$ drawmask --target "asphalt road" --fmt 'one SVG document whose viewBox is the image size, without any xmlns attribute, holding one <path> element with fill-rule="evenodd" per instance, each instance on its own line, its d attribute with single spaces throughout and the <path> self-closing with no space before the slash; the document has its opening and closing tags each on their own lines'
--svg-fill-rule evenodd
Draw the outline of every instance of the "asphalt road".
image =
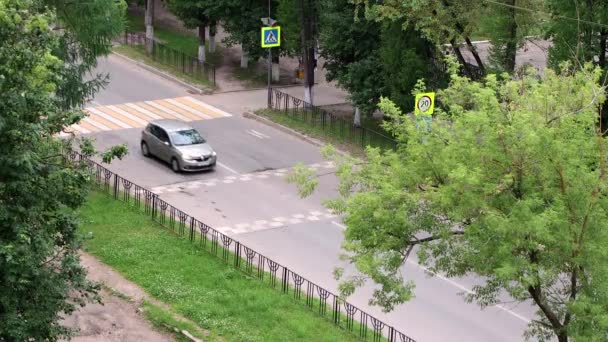
<svg viewBox="0 0 608 342">
<path fill-rule="evenodd" d="M 113 162 L 109 168 L 122 176 L 159 193 L 162 198 L 177 207 L 241 241 L 329 290 L 336 291 L 336 283 L 331 273 L 335 266 L 344 266 L 338 257 L 343 236 L 343 227 L 339 217 L 335 217 L 322 206 L 322 199 L 335 196 L 337 181 L 333 175 L 322 176 L 319 190 L 314 196 L 304 199 L 298 197 L 295 187 L 286 183 L 284 177 L 289 168 L 300 162 L 315 167 L 321 174 L 332 170 L 332 166 L 324 161 L 317 147 L 277 130 L 241 116 L 237 108 L 248 108 L 249 103 L 240 103 L 247 98 L 247 93 L 238 93 L 204 96 L 195 96 L 187 93 L 185 89 L 114 57 L 101 62 L 99 69 L 111 74 L 111 84 L 95 98 L 91 105 L 108 105 L 186 96 L 190 96 L 231 113 L 231 117 L 195 121 L 191 124 L 201 131 L 217 152 L 219 164 L 215 171 L 190 174 L 175 174 L 165 165 L 157 160 L 142 157 L 139 150 L 140 128 L 105 131 L 91 134 L 99 150 L 122 142 L 129 146 L 129 154 L 124 160 Z M 416 282 L 415 298 L 390 313 L 383 313 L 377 308 L 366 305 L 374 286 L 368 285 L 355 294 L 350 301 L 419 341 L 520 341 L 529 319 L 534 316 L 530 305 L 491 307 L 482 310 L 474 304 L 467 304 L 459 294 L 467 291 L 482 280 L 472 277 L 461 279 L 448 279 L 441 277 L 430 277 L 413 260 L 402 267 L 405 277 Z"/>
</svg>

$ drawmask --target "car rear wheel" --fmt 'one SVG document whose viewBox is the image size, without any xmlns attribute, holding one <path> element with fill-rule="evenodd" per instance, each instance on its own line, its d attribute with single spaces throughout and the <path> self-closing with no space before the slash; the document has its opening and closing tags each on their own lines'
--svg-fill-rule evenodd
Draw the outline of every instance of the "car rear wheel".
<svg viewBox="0 0 608 342">
<path fill-rule="evenodd" d="M 176 158 L 172 158 L 171 163 L 171 167 L 173 171 L 177 173 L 180 172 L 180 168 L 178 160 Z"/>
<path fill-rule="evenodd" d="M 143 156 L 145 157 L 149 157 L 150 155 L 149 149 L 147 144 L 144 142 L 142 142 L 141 145 L 141 151 Z"/>
</svg>

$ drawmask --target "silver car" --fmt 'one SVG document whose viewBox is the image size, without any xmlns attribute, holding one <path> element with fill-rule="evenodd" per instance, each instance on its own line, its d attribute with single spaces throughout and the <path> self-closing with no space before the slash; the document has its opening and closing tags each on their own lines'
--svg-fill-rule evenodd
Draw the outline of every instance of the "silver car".
<svg viewBox="0 0 608 342">
<path fill-rule="evenodd" d="M 141 139 L 141 150 L 143 155 L 147 157 L 152 155 L 170 164 L 174 172 L 212 169 L 216 166 L 217 154 L 196 129 L 179 120 L 162 119 L 151 121 L 142 132 Z"/>
</svg>

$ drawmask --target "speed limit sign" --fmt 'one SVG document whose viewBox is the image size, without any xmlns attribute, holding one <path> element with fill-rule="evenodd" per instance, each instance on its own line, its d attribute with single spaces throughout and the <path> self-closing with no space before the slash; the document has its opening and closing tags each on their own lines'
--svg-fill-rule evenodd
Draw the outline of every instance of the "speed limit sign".
<svg viewBox="0 0 608 342">
<path fill-rule="evenodd" d="M 433 114 L 434 110 L 435 95 L 434 91 L 429 93 L 425 93 L 417 94 L 415 100 L 415 115 L 429 115 Z"/>
</svg>

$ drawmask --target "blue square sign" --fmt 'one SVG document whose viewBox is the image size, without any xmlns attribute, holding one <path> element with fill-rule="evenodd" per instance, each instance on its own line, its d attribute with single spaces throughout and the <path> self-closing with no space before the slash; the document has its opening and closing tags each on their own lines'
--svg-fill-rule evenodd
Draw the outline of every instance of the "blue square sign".
<svg viewBox="0 0 608 342">
<path fill-rule="evenodd" d="M 273 27 L 263 27 L 261 33 L 261 44 L 262 48 L 280 47 L 280 26 L 275 26 Z"/>
</svg>

